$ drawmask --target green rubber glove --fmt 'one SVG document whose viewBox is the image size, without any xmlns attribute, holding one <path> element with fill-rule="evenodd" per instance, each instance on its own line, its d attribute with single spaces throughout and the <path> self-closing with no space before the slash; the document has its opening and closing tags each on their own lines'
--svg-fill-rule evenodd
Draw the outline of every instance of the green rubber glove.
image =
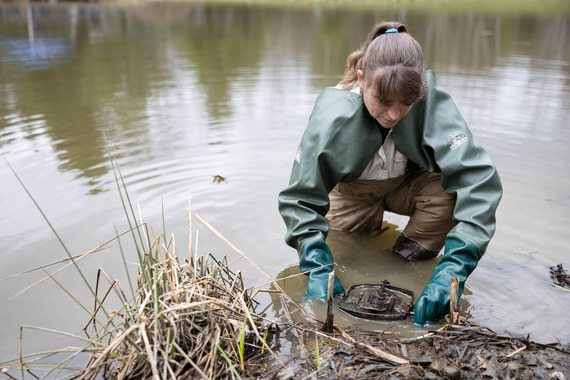
<svg viewBox="0 0 570 380">
<path fill-rule="evenodd" d="M 463 292 L 465 282 L 476 267 L 479 259 L 478 248 L 470 242 L 455 236 L 447 236 L 445 243 L 445 249 L 444 254 L 435 267 L 432 275 L 428 283 L 418 299 L 415 306 L 414 313 L 414 325 L 422 326 L 427 322 L 432 322 L 439 316 L 449 311 L 450 289 L 451 277 L 459 277 L 459 298 Z"/>
<path fill-rule="evenodd" d="M 300 270 L 304 273 L 308 272 L 309 277 L 306 289 L 305 296 L 309 297 L 326 299 L 328 287 L 328 278 L 329 274 L 333 269 L 333 260 L 331 251 L 323 239 L 317 239 L 304 244 L 301 249 L 300 258 Z M 344 289 L 335 273 L 333 287 L 333 295 L 344 293 Z"/>
</svg>

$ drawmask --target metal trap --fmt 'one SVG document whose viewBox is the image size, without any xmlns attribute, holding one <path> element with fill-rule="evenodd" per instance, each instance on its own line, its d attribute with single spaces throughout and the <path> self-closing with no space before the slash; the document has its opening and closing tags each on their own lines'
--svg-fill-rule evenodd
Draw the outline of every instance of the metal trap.
<svg viewBox="0 0 570 380">
<path fill-rule="evenodd" d="M 362 318 L 377 320 L 402 320 L 412 313 L 414 305 L 414 293 L 410 290 L 392 285 L 386 280 L 379 284 L 358 284 L 350 286 L 346 291 L 338 306 L 339 309 L 351 315 Z"/>
</svg>

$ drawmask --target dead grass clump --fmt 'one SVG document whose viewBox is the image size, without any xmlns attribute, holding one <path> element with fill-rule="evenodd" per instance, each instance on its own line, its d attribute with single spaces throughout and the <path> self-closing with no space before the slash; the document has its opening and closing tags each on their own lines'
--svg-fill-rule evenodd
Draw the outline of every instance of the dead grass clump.
<svg viewBox="0 0 570 380">
<path fill-rule="evenodd" d="M 167 247 L 163 244 L 162 260 L 158 261 L 156 257 L 147 257 L 144 275 L 139 271 L 135 302 L 125 303 L 124 310 L 113 314 L 108 322 L 97 327 L 93 333 L 98 343 L 81 375 L 80 379 L 93 379 L 100 375 L 116 379 L 147 378 L 171 378 L 175 379 L 194 378 L 229 378 L 256 371 L 256 367 L 247 364 L 254 356 L 270 350 L 264 339 L 269 327 L 254 311 L 255 303 L 244 286 L 240 272 L 234 273 L 228 268 L 226 260 L 218 261 L 211 255 L 180 264 L 177 258 L 169 254 Z"/>
</svg>

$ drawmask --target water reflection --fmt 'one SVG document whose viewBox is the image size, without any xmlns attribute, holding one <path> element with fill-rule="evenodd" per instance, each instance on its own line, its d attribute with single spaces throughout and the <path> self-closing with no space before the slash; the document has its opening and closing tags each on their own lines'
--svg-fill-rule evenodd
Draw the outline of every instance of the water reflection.
<svg viewBox="0 0 570 380">
<path fill-rule="evenodd" d="M 563 80 L 568 77 L 569 35 L 565 15 L 557 15 L 547 19 L 472 14 L 453 16 L 383 11 L 369 12 L 276 10 L 256 7 L 227 7 L 198 4 L 148 4 L 138 7 L 77 5 L 59 6 L 37 5 L 2 7 L 1 65 L 4 79 L 2 83 L 2 130 L 30 115 L 42 115 L 42 122 L 59 155 L 62 170 L 79 170 L 78 177 L 89 178 L 94 191 L 101 190 L 98 178 L 105 175 L 106 150 L 102 130 L 119 137 L 132 130 L 137 136 L 130 145 L 146 146 L 152 143 L 151 125 L 180 108 L 190 108 L 185 115 L 187 124 L 205 124 L 212 128 L 227 128 L 236 123 L 245 124 L 249 115 L 264 105 L 256 95 L 265 81 L 278 79 L 286 73 L 294 80 L 306 77 L 315 90 L 336 83 L 343 68 L 346 55 L 357 46 L 371 25 L 379 19 L 402 18 L 423 46 L 427 64 L 468 96 L 465 102 L 476 100 L 484 104 L 477 112 L 485 114 L 484 124 L 509 124 L 506 134 L 517 139 L 517 130 L 542 124 L 540 136 L 553 136 L 566 125 L 558 122 L 560 110 L 567 104 L 568 89 Z M 532 107 L 513 109 L 512 102 L 523 103 L 537 101 Z M 532 122 L 512 123 L 514 117 Z M 32 20 L 33 28 L 21 28 Z M 485 130 L 486 126 L 476 124 L 473 128 Z M 474 81 L 473 76 L 486 76 Z M 542 128 L 552 128 L 546 134 Z"/>
<path fill-rule="evenodd" d="M 247 82 L 254 82 L 258 79 L 257 75 L 266 49 L 264 38 L 267 27 L 265 18 L 258 12 L 252 12 L 246 8 L 202 7 L 189 17 L 200 22 L 179 25 L 172 30 L 173 45 L 181 59 L 188 61 L 188 65 L 196 77 L 196 86 L 191 90 L 201 93 L 210 118 L 220 120 L 231 118 L 233 114 L 238 113 L 234 109 L 233 98 L 235 93 L 248 92 Z"/>
<path fill-rule="evenodd" d="M 570 19 L 566 13 L 538 15 L 421 12 L 410 9 L 347 10 L 208 5 L 201 3 L 151 3 L 125 6 L 113 4 L 0 4 L 0 154 L 16 168 L 75 254 L 86 251 L 115 235 L 113 224 L 125 226 L 108 158 L 108 146 L 119 162 L 134 202 L 140 204 L 144 216 L 160 225 L 163 211 L 181 246 L 188 238 L 188 191 L 192 193 L 194 211 L 202 214 L 267 272 L 276 276 L 297 267 L 297 254 L 283 243 L 284 225 L 277 212 L 276 195 L 287 183 L 294 154 L 318 92 L 340 80 L 348 53 L 356 49 L 375 22 L 394 18 L 405 22 L 424 49 L 427 67 L 435 69 L 440 81 L 453 96 L 472 129 L 497 163 L 506 191 L 499 212 L 497 234 L 469 285 L 474 295 L 465 298 L 474 318 L 498 327 L 520 326 L 543 340 L 550 340 L 565 328 L 564 304 L 556 293 L 546 300 L 551 318 L 546 328 L 524 322 L 538 315 L 521 302 L 528 293 L 539 298 L 546 275 L 541 269 L 565 260 L 570 201 L 553 204 L 546 199 L 568 196 L 570 123 L 566 115 L 570 105 Z M 6 165 L 0 164 L 0 227 L 5 235 L 0 242 L 0 278 L 61 258 L 64 254 Z M 403 264 L 387 252 L 406 220 L 387 214 L 390 230 L 381 236 L 354 237 L 333 234 L 328 238 L 345 285 L 386 279 L 420 293 L 435 263 Z M 33 315 L 29 310 L 61 305 L 50 317 L 57 322 L 59 313 L 73 313 L 61 303 L 59 292 L 37 293 L 32 296 L 34 307 L 18 300 L 0 311 L 5 336 L 16 348 L 18 326 Z M 538 251 L 531 270 L 515 261 L 498 272 L 494 262 L 506 262 L 519 248 L 526 252 Z M 229 255 L 227 247 L 202 232 L 203 250 Z M 1 284 L 2 302 L 30 283 L 23 277 L 17 283 Z M 531 277 L 532 281 L 515 282 L 500 294 L 498 273 L 515 278 Z M 116 265 L 117 251 L 94 259 L 93 266 Z M 290 291 L 302 298 L 302 278 L 286 282 Z M 253 283 L 266 282 L 256 271 L 243 267 L 246 278 Z M 213 174 L 228 178 L 224 184 L 211 183 Z M 319 306 L 307 304 L 307 309 L 320 316 Z M 503 310 L 494 300 L 507 304 Z M 276 305 L 275 316 L 283 315 Z"/>
</svg>

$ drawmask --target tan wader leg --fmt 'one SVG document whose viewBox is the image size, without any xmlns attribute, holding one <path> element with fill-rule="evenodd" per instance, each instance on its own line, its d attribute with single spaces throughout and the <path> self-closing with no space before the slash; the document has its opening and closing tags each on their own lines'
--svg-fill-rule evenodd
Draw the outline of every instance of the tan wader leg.
<svg viewBox="0 0 570 380">
<path fill-rule="evenodd" d="M 375 231 L 381 228 L 385 206 L 385 198 L 388 193 L 394 191 L 400 187 L 406 180 L 405 175 L 398 178 L 380 181 L 370 180 L 358 180 L 347 183 L 340 183 L 329 193 L 330 205 L 330 209 L 326 217 L 329 221 L 329 228 L 337 230 L 358 233 Z"/>
<path fill-rule="evenodd" d="M 410 260 L 417 260 L 435 257 L 444 245 L 446 235 L 456 224 L 452 217 L 455 204 L 455 197 L 446 193 L 441 186 L 441 175 L 421 169 L 396 178 L 383 181 L 358 180 L 350 183 L 339 183 L 329 195 L 331 207 L 327 216 L 331 228 L 345 231 L 358 232 L 373 231 L 381 227 L 384 210 L 411 217 L 396 245 L 394 251 Z"/>
</svg>

